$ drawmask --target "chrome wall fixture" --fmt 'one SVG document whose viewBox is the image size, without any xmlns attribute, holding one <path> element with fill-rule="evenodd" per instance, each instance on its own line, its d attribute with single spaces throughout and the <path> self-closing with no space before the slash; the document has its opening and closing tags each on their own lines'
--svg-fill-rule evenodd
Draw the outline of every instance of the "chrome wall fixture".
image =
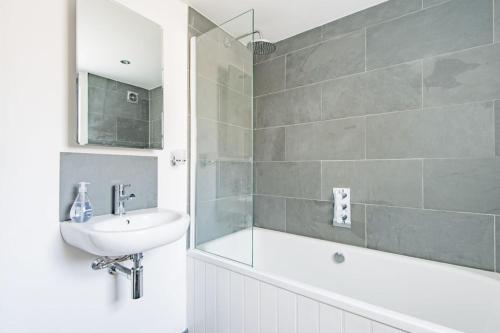
<svg viewBox="0 0 500 333">
<path fill-rule="evenodd" d="M 95 270 L 108 269 L 108 273 L 114 275 L 121 275 L 132 281 L 131 282 L 132 299 L 140 299 L 143 295 L 143 269 L 142 262 L 143 254 L 141 253 L 134 254 L 116 258 L 104 257 L 98 257 L 92 264 L 92 269 Z M 133 264 L 131 268 L 126 267 L 120 264 L 120 263 L 128 260 L 132 260 Z"/>
<path fill-rule="evenodd" d="M 333 188 L 334 211 L 333 224 L 335 226 L 350 228 L 351 226 L 351 215 L 350 192 L 350 188 Z"/>
</svg>

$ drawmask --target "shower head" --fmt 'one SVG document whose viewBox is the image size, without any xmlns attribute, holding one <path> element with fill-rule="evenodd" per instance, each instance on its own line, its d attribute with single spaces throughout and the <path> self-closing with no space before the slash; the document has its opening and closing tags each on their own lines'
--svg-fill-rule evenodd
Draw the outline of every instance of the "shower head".
<svg viewBox="0 0 500 333">
<path fill-rule="evenodd" d="M 247 44 L 247 48 L 250 50 L 254 49 L 253 50 L 253 54 L 256 55 L 269 55 L 276 51 L 276 45 L 273 43 L 265 39 L 259 38 L 254 41 Z"/>
<path fill-rule="evenodd" d="M 251 52 L 252 50 L 254 55 L 269 55 L 276 51 L 276 45 L 273 43 L 263 38 L 262 37 L 262 33 L 261 35 L 260 31 L 257 30 L 250 33 L 248 33 L 237 38 L 235 39 L 238 40 L 253 35 L 258 34 L 259 38 L 252 41 L 248 42 L 247 47 Z"/>
</svg>

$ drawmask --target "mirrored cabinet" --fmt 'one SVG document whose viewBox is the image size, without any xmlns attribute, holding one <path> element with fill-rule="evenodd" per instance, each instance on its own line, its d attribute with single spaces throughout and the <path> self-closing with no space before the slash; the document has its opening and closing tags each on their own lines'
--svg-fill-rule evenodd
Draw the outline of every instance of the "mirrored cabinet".
<svg viewBox="0 0 500 333">
<path fill-rule="evenodd" d="M 118 3 L 110 0 L 77 0 L 77 65 L 78 99 L 78 145 L 96 145 L 150 149 L 163 149 L 163 81 L 162 50 L 163 32 L 159 25 Z"/>
</svg>

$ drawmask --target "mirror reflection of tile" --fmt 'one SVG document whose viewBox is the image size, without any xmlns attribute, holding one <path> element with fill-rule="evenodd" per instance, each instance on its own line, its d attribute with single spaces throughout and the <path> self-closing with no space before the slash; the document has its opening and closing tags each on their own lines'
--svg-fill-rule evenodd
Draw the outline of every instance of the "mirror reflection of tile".
<svg viewBox="0 0 500 333">
<path fill-rule="evenodd" d="M 149 90 L 89 73 L 88 80 L 88 96 L 89 144 L 96 144 L 115 145 L 128 147 L 161 149 L 162 143 L 161 125 L 163 96 L 163 87 L 159 87 Z M 133 100 L 130 95 L 137 95 L 137 100 Z"/>
</svg>

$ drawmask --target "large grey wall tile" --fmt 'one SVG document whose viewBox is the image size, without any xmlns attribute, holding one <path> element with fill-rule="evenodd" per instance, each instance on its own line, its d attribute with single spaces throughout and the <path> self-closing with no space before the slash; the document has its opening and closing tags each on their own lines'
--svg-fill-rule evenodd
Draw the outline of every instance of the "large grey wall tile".
<svg viewBox="0 0 500 333">
<path fill-rule="evenodd" d="M 454 264 L 489 270 L 493 270 L 494 264 L 494 255 L 492 250 L 494 245 L 494 225 L 492 216 L 465 214 L 376 206 L 367 206 L 366 218 L 368 247 L 374 249 Z"/>
<path fill-rule="evenodd" d="M 281 197 L 276 197 L 256 195 L 254 197 L 254 225 L 258 227 L 274 230 L 281 231 L 286 231 L 286 199 Z"/>
<path fill-rule="evenodd" d="M 150 121 L 155 120 L 161 120 L 162 115 L 163 111 L 163 88 L 164 87 L 160 86 L 149 91 L 150 97 L 150 110 L 149 119 Z"/>
<path fill-rule="evenodd" d="M 258 64 L 254 65 L 254 92 L 255 96 L 267 94 L 285 89 L 285 57 L 280 57 L 275 59 Z"/>
<path fill-rule="evenodd" d="M 283 161 L 285 158 L 285 127 L 278 127 L 276 128 L 272 128 L 256 130 L 254 132 L 254 161 Z"/>
<path fill-rule="evenodd" d="M 219 88 L 218 84 L 212 81 L 201 76 L 197 76 L 196 80 L 196 112 L 198 117 L 202 117 L 210 119 L 217 120 L 219 113 Z"/>
<path fill-rule="evenodd" d="M 69 211 L 77 193 L 77 183 L 83 181 L 92 183 L 88 186 L 88 192 L 93 209 L 94 216 L 112 214 L 113 190 L 113 184 L 132 184 L 131 188 L 127 189 L 128 193 L 134 193 L 137 197 L 133 200 L 127 201 L 126 206 L 127 210 L 157 207 L 158 167 L 157 157 L 112 155 L 69 153 L 60 153 L 60 160 L 59 216 L 61 221 L 69 219 Z"/>
<path fill-rule="evenodd" d="M 419 158 L 454 157 L 493 157 L 495 148 L 495 134 L 494 129 L 493 106 L 491 102 L 427 109 L 420 111 L 401 112 L 367 118 L 367 158 L 379 159 L 388 158 Z"/>
<path fill-rule="evenodd" d="M 320 85 L 315 85 L 286 91 L 279 93 L 256 98 L 255 114 L 256 122 L 256 128 L 302 123 L 320 120 L 321 116 L 321 89 Z"/>
<path fill-rule="evenodd" d="M 113 144 L 116 140 L 116 132 L 117 130 L 116 117 L 112 116 L 108 116 L 96 113 L 91 113 L 91 111 L 88 115 L 88 139 L 89 143 L 94 144 Z"/>
<path fill-rule="evenodd" d="M 206 161 L 213 160 L 217 159 L 219 154 L 218 151 L 218 123 L 215 121 L 204 119 L 199 118 L 196 125 L 197 127 L 197 147 L 198 159 Z"/>
<path fill-rule="evenodd" d="M 149 122 L 140 120 L 136 120 L 124 118 L 117 118 L 117 141 L 125 144 L 129 143 L 134 144 L 145 146 L 149 146 Z"/>
<path fill-rule="evenodd" d="M 220 197 L 250 195 L 252 192 L 252 163 L 248 162 L 242 162 L 220 161 L 218 164 L 219 169 L 218 174 L 218 187 L 217 196 Z"/>
<path fill-rule="evenodd" d="M 492 0 L 455 0 L 448 3 L 411 14 L 392 21 L 371 27 L 367 29 L 367 68 L 371 69 L 400 63 L 417 59 L 491 43 L 493 39 L 492 4 Z"/>
<path fill-rule="evenodd" d="M 88 97 L 87 101 L 88 105 L 88 111 L 89 113 L 93 113 L 102 114 L 104 111 L 104 105 L 106 96 L 106 92 L 105 89 L 97 87 L 93 87 L 89 85 L 88 90 Z"/>
<path fill-rule="evenodd" d="M 496 135 L 495 142 L 496 152 L 496 156 L 500 156 L 500 101 L 495 101 L 495 137 Z"/>
<path fill-rule="evenodd" d="M 392 160 L 390 161 L 363 161 L 341 162 L 322 162 L 322 200 L 332 200 L 332 188 L 337 187 L 346 187 L 351 188 L 351 202 L 357 203 L 380 204 L 395 206 L 412 207 L 422 207 L 422 166 L 421 161 L 415 160 Z"/>
<path fill-rule="evenodd" d="M 339 19 L 338 19 L 323 26 L 323 38 L 328 39 L 349 33 L 366 27 L 367 26 L 375 24 L 421 9 L 422 4 L 422 0 L 391 0 Z"/>
<path fill-rule="evenodd" d="M 219 119 L 223 122 L 240 126 L 247 128 L 252 128 L 252 99 L 251 97 L 235 91 L 226 87 L 220 87 L 220 110 Z"/>
<path fill-rule="evenodd" d="M 269 55 L 264 55 L 262 56 L 258 55 L 254 57 L 255 63 L 259 63 L 276 57 L 281 56 L 293 51 L 304 48 L 311 45 L 320 42 L 322 39 L 321 32 L 321 26 L 313 29 L 306 31 L 275 43 L 276 47 L 276 51 Z"/>
<path fill-rule="evenodd" d="M 426 8 L 440 4 L 442 4 L 451 0 L 423 0 L 423 8 Z"/>
<path fill-rule="evenodd" d="M 320 199 L 320 183 L 321 173 L 320 162 L 254 162 L 255 184 L 255 194 L 261 194 L 280 195 L 290 197 Z"/>
<path fill-rule="evenodd" d="M 494 32 L 495 36 L 495 40 L 496 42 L 500 41 L 500 0 L 493 0 L 495 1 L 494 4 L 495 11 L 494 15 L 495 19 L 495 28 Z"/>
<path fill-rule="evenodd" d="M 323 201 L 292 199 L 286 199 L 286 230 L 287 232 L 304 236 L 344 243 L 352 245 L 361 246 L 365 246 L 365 209 L 364 205 L 357 205 L 355 204 L 351 206 L 351 214 L 352 224 L 350 229 L 333 226 L 333 205 L 331 201 Z"/>
<path fill-rule="evenodd" d="M 425 60 L 424 63 L 424 106 L 437 106 L 449 104 L 456 104 L 469 102 L 491 100 L 500 98 L 500 45 L 494 45 L 481 47 L 448 55 Z"/>
<path fill-rule="evenodd" d="M 252 196 L 243 196 L 239 197 L 233 197 L 204 202 L 198 201 L 196 203 L 197 218 L 195 231 L 196 241 L 196 245 L 233 233 L 251 226 L 253 213 L 253 204 Z"/>
<path fill-rule="evenodd" d="M 291 161 L 306 160 L 341 160 L 360 159 L 364 158 L 365 152 L 365 119 L 361 118 L 348 119 L 320 122 L 309 124 L 290 126 L 286 128 L 286 159 Z"/>
<path fill-rule="evenodd" d="M 421 107 L 422 95 L 422 84 L 421 79 L 422 71 L 420 62 L 419 63 L 405 64 L 385 69 L 372 71 L 352 76 L 331 81 L 323 84 L 323 90 L 322 94 L 323 106 L 322 119 L 330 119 L 387 112 L 414 109 Z"/>
<path fill-rule="evenodd" d="M 286 87 L 290 88 L 309 84 L 346 75 L 364 71 L 365 67 L 365 43 L 364 32 L 358 32 L 344 37 L 319 44 L 288 54 L 286 60 Z"/>
<path fill-rule="evenodd" d="M 424 200 L 425 208 L 465 212 L 472 212 L 490 214 L 500 214 L 500 159 L 467 159 L 459 160 L 426 160 L 424 164 Z"/>
<path fill-rule="evenodd" d="M 218 136 L 218 154 L 219 158 L 228 159 L 250 159 L 253 153 L 252 130 L 230 125 L 219 123 L 217 126 L 217 133 L 212 134 Z"/>
<path fill-rule="evenodd" d="M 217 162 L 208 163 L 202 159 L 197 162 L 196 175 L 196 201 L 202 201 L 215 200 L 217 196 L 218 178 L 218 167 Z"/>
</svg>

